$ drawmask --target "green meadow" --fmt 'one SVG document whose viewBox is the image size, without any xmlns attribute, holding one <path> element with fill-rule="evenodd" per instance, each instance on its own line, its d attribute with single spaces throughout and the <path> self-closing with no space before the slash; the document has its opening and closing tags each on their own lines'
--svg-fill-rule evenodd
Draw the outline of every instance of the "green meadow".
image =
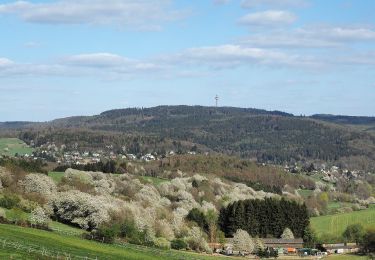
<svg viewBox="0 0 375 260">
<path fill-rule="evenodd" d="M 49 176 L 53 179 L 56 184 L 60 183 L 62 178 L 63 178 L 64 174 L 64 172 L 49 172 L 48 175 Z"/>
<path fill-rule="evenodd" d="M 311 218 L 311 224 L 313 228 L 316 232 L 319 238 L 323 239 L 326 238 L 336 238 L 338 241 L 348 225 L 355 224 L 362 224 L 365 228 L 370 227 L 375 227 L 375 208 L 374 206 L 365 210 L 349 212 L 350 213 L 345 213 L 330 215 L 315 217 Z"/>
<path fill-rule="evenodd" d="M 23 155 L 28 154 L 32 154 L 33 150 L 34 149 L 30 147 L 25 143 L 21 140 L 17 138 L 0 138 L 0 155 L 11 156 L 15 156 L 15 154 Z"/>
<path fill-rule="evenodd" d="M 64 259 L 68 256 L 72 259 L 107 259 L 152 260 L 167 260 L 171 259 L 192 260 L 207 260 L 216 259 L 220 257 L 207 256 L 194 253 L 184 252 L 173 250 L 164 250 L 128 244 L 117 244 L 111 245 L 82 239 L 76 236 L 64 235 L 54 232 L 45 231 L 41 230 L 10 225 L 0 224 L 0 259 Z"/>
</svg>

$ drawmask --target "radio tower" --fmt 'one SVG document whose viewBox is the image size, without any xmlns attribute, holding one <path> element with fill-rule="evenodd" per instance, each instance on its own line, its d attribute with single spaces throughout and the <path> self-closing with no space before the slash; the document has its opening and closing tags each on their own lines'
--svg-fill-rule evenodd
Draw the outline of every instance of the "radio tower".
<svg viewBox="0 0 375 260">
<path fill-rule="evenodd" d="M 219 96 L 217 95 L 216 94 L 215 99 L 216 109 L 218 106 Z"/>
</svg>

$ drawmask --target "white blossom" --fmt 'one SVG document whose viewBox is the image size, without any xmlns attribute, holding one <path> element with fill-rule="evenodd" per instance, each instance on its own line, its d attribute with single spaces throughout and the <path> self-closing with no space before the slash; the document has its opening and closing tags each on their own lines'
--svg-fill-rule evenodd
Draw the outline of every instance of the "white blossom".
<svg viewBox="0 0 375 260">
<path fill-rule="evenodd" d="M 93 178 L 89 172 L 81 171 L 69 168 L 65 171 L 64 176 L 65 179 L 72 181 L 77 179 L 83 183 L 88 184 L 92 184 L 93 180 Z"/>
<path fill-rule="evenodd" d="M 217 210 L 214 204 L 210 202 L 204 201 L 203 201 L 201 206 L 201 210 L 205 213 L 207 213 L 207 211 L 212 210 L 215 212 L 217 212 Z"/>
<path fill-rule="evenodd" d="M 204 233 L 202 231 L 199 227 L 193 227 L 189 232 L 187 239 L 188 244 L 191 249 L 198 251 L 204 251 L 209 252 L 211 251 L 204 237 Z"/>
<path fill-rule="evenodd" d="M 245 230 L 239 229 L 238 229 L 234 235 L 233 238 L 233 249 L 236 250 L 240 251 L 253 252 L 255 246 L 253 241 L 251 237 Z"/>
<path fill-rule="evenodd" d="M 285 228 L 281 236 L 282 239 L 294 239 L 294 235 L 292 231 L 288 228 Z"/>
<path fill-rule="evenodd" d="M 57 188 L 54 182 L 51 178 L 46 175 L 42 174 L 29 174 L 25 176 L 25 178 L 18 183 L 25 193 L 31 193 L 33 192 L 38 193 L 47 197 L 51 196 L 52 194 L 56 193 Z"/>
<path fill-rule="evenodd" d="M 74 223 L 85 229 L 90 229 L 97 228 L 100 224 L 109 220 L 109 211 L 115 211 L 119 209 L 124 203 L 111 197 L 99 196 L 95 196 L 75 190 L 71 190 L 73 191 L 59 193 L 52 201 L 51 205 L 55 214 L 59 219 L 73 223 Z"/>
<path fill-rule="evenodd" d="M 36 207 L 31 213 L 29 217 L 29 219 L 32 224 L 39 225 L 48 225 L 49 220 L 50 220 L 48 216 L 44 210 L 44 209 L 40 207 Z"/>
</svg>

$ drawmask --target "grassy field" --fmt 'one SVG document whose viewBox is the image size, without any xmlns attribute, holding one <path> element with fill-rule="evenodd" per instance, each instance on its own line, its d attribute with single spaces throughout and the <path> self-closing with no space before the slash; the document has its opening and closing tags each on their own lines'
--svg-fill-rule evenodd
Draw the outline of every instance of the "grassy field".
<svg viewBox="0 0 375 260">
<path fill-rule="evenodd" d="M 61 180 L 64 174 L 64 172 L 49 172 L 48 175 L 49 176 L 53 179 L 56 184 L 60 183 Z"/>
<path fill-rule="evenodd" d="M 32 148 L 31 148 L 25 143 L 21 140 L 17 138 L 0 138 L 0 155 L 13 156 L 16 154 L 23 155 L 28 154 L 32 154 L 33 150 Z"/>
<path fill-rule="evenodd" d="M 211 260 L 219 257 L 213 257 L 190 253 L 171 250 L 162 250 L 126 244 L 124 245 L 111 245 L 85 240 L 72 236 L 66 236 L 51 232 L 28 228 L 19 227 L 17 226 L 0 224 L 0 259 L 47 259 L 56 258 L 58 254 L 62 260 L 64 255 L 70 255 L 71 259 L 85 259 L 87 256 L 87 260 L 94 259 L 118 259 L 151 260 L 165 259 L 198 260 Z"/>
<path fill-rule="evenodd" d="M 331 255 L 326 259 L 339 260 L 369 260 L 370 258 L 366 256 L 362 256 L 350 254 L 334 254 L 336 255 Z"/>
<path fill-rule="evenodd" d="M 307 198 L 314 193 L 313 192 L 312 190 L 300 189 L 299 188 L 298 192 L 300 195 L 301 196 L 304 198 Z"/>
<path fill-rule="evenodd" d="M 170 180 L 155 177 L 145 176 L 141 176 L 140 178 L 145 181 L 147 181 L 153 183 L 155 185 L 160 185 L 162 183 L 167 182 Z"/>
<path fill-rule="evenodd" d="M 342 234 L 348 225 L 357 223 L 361 224 L 365 227 L 375 227 L 375 207 L 371 207 L 371 208 L 364 210 L 347 213 L 343 213 L 339 214 L 316 217 L 311 218 L 311 222 L 312 226 L 317 233 L 318 237 L 322 238 L 327 237 L 334 237 L 339 238 Z"/>
</svg>

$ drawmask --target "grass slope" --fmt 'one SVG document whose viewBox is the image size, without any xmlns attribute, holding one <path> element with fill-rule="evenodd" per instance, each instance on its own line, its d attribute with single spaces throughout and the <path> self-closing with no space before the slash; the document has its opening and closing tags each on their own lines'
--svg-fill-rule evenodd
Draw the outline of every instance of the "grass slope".
<svg viewBox="0 0 375 260">
<path fill-rule="evenodd" d="M 363 256 L 351 254 L 332 254 L 334 255 L 329 255 L 328 259 L 333 260 L 337 259 L 338 260 L 369 260 L 370 258 L 366 256 Z"/>
<path fill-rule="evenodd" d="M 13 259 L 50 259 L 52 255 L 56 258 L 57 254 L 62 257 L 65 254 L 70 254 L 71 259 L 83 259 L 86 257 L 93 259 L 112 259 L 157 260 L 179 259 L 183 260 L 202 259 L 215 259 L 214 257 L 202 256 L 197 254 L 180 252 L 173 250 L 162 250 L 126 244 L 127 245 L 111 245 L 85 240 L 72 236 L 65 236 L 52 232 L 44 231 L 40 230 L 9 225 L 0 224 L 0 259 L 9 259 L 11 255 Z M 8 244 L 5 248 L 3 246 L 5 239 Z M 43 250 L 45 255 L 50 257 L 41 257 Z M 29 253 L 28 248 L 35 248 Z"/>
<path fill-rule="evenodd" d="M 52 178 L 56 184 L 60 183 L 62 178 L 63 178 L 64 174 L 64 172 L 50 172 L 49 171 L 48 176 Z"/>
<path fill-rule="evenodd" d="M 375 227 L 375 207 L 372 207 L 366 210 L 357 211 L 346 213 L 316 217 L 311 218 L 311 222 L 312 226 L 317 233 L 318 237 L 324 240 L 326 238 L 331 238 L 333 237 L 339 239 L 342 234 L 345 230 L 348 225 L 355 224 L 359 223 L 365 227 Z"/>
<path fill-rule="evenodd" d="M 0 155 L 13 156 L 17 153 L 17 154 L 22 155 L 28 154 L 30 155 L 33 151 L 33 149 L 31 148 L 25 143 L 21 140 L 17 138 L 0 138 Z"/>
</svg>

